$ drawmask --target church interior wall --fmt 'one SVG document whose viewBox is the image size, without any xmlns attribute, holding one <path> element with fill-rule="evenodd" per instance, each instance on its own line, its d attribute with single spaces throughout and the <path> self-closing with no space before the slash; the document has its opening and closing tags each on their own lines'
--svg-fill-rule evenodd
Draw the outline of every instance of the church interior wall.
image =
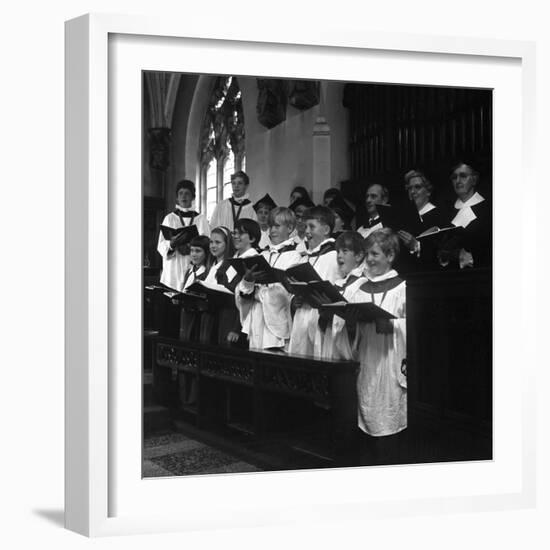
<svg viewBox="0 0 550 550">
<path fill-rule="evenodd" d="M 313 130 L 318 116 L 324 116 L 330 128 L 330 181 L 332 186 L 338 186 L 341 181 L 349 178 L 348 148 L 348 120 L 347 111 L 342 104 L 343 82 L 325 82 L 322 87 L 323 103 L 302 111 L 288 104 L 286 120 L 271 129 L 267 129 L 258 122 L 256 111 L 258 88 L 256 79 L 251 77 L 237 77 L 242 92 L 246 142 L 246 171 L 251 179 L 250 195 L 253 200 L 269 192 L 277 204 L 287 205 L 290 192 L 297 185 L 305 186 L 310 191 L 314 190 L 313 173 L 314 152 L 313 147 Z M 181 80 L 175 105 L 171 129 L 172 140 L 171 144 L 170 165 L 166 173 L 165 193 L 166 207 L 171 208 L 175 183 L 185 177 L 198 183 L 200 172 L 198 147 L 202 122 L 208 103 L 214 77 L 203 75 L 184 75 Z M 160 196 L 155 184 L 155 175 L 147 164 L 147 142 L 145 145 L 143 172 L 145 195 Z M 316 189 L 314 199 L 320 203 L 324 189 Z"/>
</svg>

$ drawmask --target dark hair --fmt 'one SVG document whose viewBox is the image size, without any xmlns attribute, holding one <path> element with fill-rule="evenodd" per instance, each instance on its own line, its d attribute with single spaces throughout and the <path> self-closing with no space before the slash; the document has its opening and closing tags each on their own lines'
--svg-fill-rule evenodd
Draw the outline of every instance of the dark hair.
<svg viewBox="0 0 550 550">
<path fill-rule="evenodd" d="M 229 258 L 234 256 L 235 252 L 233 241 L 231 237 L 231 231 L 227 227 L 223 226 L 219 226 L 213 229 L 212 229 L 211 233 L 215 233 L 220 234 L 223 238 L 225 244 L 224 259 Z"/>
<path fill-rule="evenodd" d="M 181 189 L 185 189 L 189 190 L 192 194 L 194 199 L 196 195 L 195 186 L 195 185 L 191 180 L 186 180 L 186 179 L 179 181 L 176 185 L 176 196 Z"/>
<path fill-rule="evenodd" d="M 248 186 L 250 182 L 249 176 L 244 172 L 245 171 L 240 170 L 231 175 L 230 178 L 231 182 L 238 177 L 239 177 L 243 179 L 246 186 Z"/>
<path fill-rule="evenodd" d="M 302 186 L 297 186 L 292 189 L 292 190 L 290 194 L 291 195 L 295 193 L 299 193 L 301 198 L 303 198 L 311 200 L 308 191 Z"/>
<path fill-rule="evenodd" d="M 399 239 L 392 229 L 388 228 L 384 228 L 373 231 L 366 237 L 364 246 L 366 251 L 375 244 L 378 244 L 383 252 L 386 256 L 392 251 L 394 254 L 394 262 L 398 255 L 400 248 Z"/>
<path fill-rule="evenodd" d="M 347 248 L 352 251 L 356 254 L 361 254 L 365 257 L 365 239 L 358 233 L 354 231 L 343 231 L 337 238 L 335 242 L 335 246 L 336 250 Z"/>
<path fill-rule="evenodd" d="M 336 199 L 330 204 L 329 208 L 342 219 L 345 229 L 350 229 L 350 224 L 354 214 L 350 207 L 342 200 Z"/>
<path fill-rule="evenodd" d="M 261 229 L 259 224 L 254 220 L 247 218 L 240 218 L 235 224 L 235 229 L 240 231 L 240 232 L 248 234 L 251 240 L 253 240 L 253 247 L 258 247 L 261 237 Z"/>
<path fill-rule="evenodd" d="M 208 270 L 212 263 L 212 259 L 209 248 L 210 240 L 208 236 L 203 235 L 199 235 L 191 239 L 189 244 L 190 248 L 195 247 L 203 249 L 205 253 L 205 265 Z"/>
<path fill-rule="evenodd" d="M 306 210 L 304 214 L 303 218 L 306 222 L 309 219 L 315 219 L 321 223 L 327 225 L 330 229 L 330 233 L 334 231 L 335 220 L 333 211 L 329 207 L 321 206 L 315 206 Z"/>
</svg>

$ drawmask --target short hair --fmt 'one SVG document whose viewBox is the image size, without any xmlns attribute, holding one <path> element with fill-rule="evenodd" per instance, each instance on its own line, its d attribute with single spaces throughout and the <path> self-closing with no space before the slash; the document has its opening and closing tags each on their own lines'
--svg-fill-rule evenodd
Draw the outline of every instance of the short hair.
<svg viewBox="0 0 550 550">
<path fill-rule="evenodd" d="M 303 219 L 307 221 L 309 219 L 315 219 L 321 223 L 327 225 L 330 229 L 330 233 L 332 233 L 334 229 L 335 221 L 334 213 L 329 207 L 321 206 L 315 206 L 306 210 L 304 214 Z"/>
<path fill-rule="evenodd" d="M 380 187 L 381 189 L 382 200 L 386 202 L 390 201 L 389 200 L 389 190 L 385 185 L 378 183 L 371 183 L 369 184 L 368 184 L 366 189 L 365 196 L 370 188 L 376 185 Z"/>
<path fill-rule="evenodd" d="M 190 247 L 197 247 L 202 248 L 205 252 L 207 254 L 209 253 L 209 249 L 210 241 L 209 237 L 204 235 L 199 235 L 192 238 L 189 244 Z"/>
<path fill-rule="evenodd" d="M 288 227 L 292 231 L 296 226 L 296 217 L 294 213 L 291 209 L 284 207 L 275 207 L 269 212 L 268 221 L 269 226 L 275 225 L 274 224 L 277 219 L 282 223 Z"/>
<path fill-rule="evenodd" d="M 255 220 L 247 218 L 240 218 L 235 224 L 235 229 L 243 233 L 247 233 L 253 242 L 254 240 L 254 244 L 257 248 L 261 238 L 261 229 L 259 224 Z"/>
<path fill-rule="evenodd" d="M 407 187 L 411 179 L 416 177 L 421 179 L 424 186 L 430 194 L 433 189 L 433 185 L 429 180 L 424 173 L 418 170 L 409 170 L 404 176 L 405 186 Z"/>
<path fill-rule="evenodd" d="M 344 248 L 351 250 L 356 254 L 362 254 L 364 257 L 366 253 L 365 248 L 365 240 L 360 234 L 355 231 L 343 231 L 337 238 L 335 242 L 335 247 L 337 251 Z"/>
<path fill-rule="evenodd" d="M 475 180 L 475 185 L 477 186 L 479 179 L 480 174 L 479 173 L 474 167 L 466 162 L 461 161 L 457 163 L 451 168 L 451 174 L 461 166 L 465 166 L 469 168 Z"/>
<path fill-rule="evenodd" d="M 227 227 L 223 226 L 219 226 L 211 230 L 211 234 L 216 233 L 222 236 L 225 243 L 224 258 L 234 257 L 235 251 L 233 241 L 231 238 L 231 231 Z"/>
<path fill-rule="evenodd" d="M 246 186 L 248 186 L 250 182 L 249 176 L 243 171 L 241 170 L 232 174 L 230 177 L 231 182 L 238 177 L 239 177 L 243 179 Z"/>
<path fill-rule="evenodd" d="M 299 193 L 301 197 L 301 198 L 305 198 L 310 199 L 310 196 L 308 191 L 302 186 L 297 186 L 292 189 L 292 190 L 290 194 L 291 195 L 294 193 Z"/>
<path fill-rule="evenodd" d="M 185 179 L 180 181 L 176 184 L 176 195 L 178 194 L 181 189 L 185 189 L 189 190 L 192 194 L 194 199 L 196 195 L 195 184 L 190 180 Z"/>
<path fill-rule="evenodd" d="M 193 247 L 201 248 L 205 253 L 205 265 L 206 269 L 210 269 L 212 262 L 212 257 L 209 250 L 210 240 L 208 236 L 203 235 L 199 235 L 192 238 L 189 244 L 190 248 Z"/>
<path fill-rule="evenodd" d="M 382 228 L 372 232 L 366 237 L 364 246 L 366 251 L 377 243 L 386 256 L 392 251 L 394 255 L 394 262 L 399 254 L 400 247 L 399 243 L 399 239 L 394 231 L 389 228 Z"/>
</svg>

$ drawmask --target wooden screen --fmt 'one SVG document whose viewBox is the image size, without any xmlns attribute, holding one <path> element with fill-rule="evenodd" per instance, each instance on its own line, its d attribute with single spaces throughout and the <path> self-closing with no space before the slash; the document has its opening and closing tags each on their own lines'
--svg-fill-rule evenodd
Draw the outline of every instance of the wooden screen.
<svg viewBox="0 0 550 550">
<path fill-rule="evenodd" d="M 375 84 L 347 84 L 344 93 L 344 106 L 349 109 L 350 119 L 349 147 L 351 167 L 351 181 L 347 183 L 348 195 L 355 195 L 354 199 L 361 197 L 367 183 L 377 182 L 382 183 L 402 194 L 404 173 L 413 168 L 423 170 L 445 197 L 450 191 L 449 176 L 451 167 L 458 161 L 463 159 L 475 166 L 481 173 L 481 181 L 486 195 L 490 195 L 492 144 L 492 90 Z"/>
</svg>

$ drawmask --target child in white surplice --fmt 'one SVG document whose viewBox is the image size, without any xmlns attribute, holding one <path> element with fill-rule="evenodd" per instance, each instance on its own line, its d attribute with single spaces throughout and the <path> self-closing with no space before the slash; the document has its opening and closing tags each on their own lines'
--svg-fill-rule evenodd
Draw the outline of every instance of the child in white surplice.
<svg viewBox="0 0 550 550">
<path fill-rule="evenodd" d="M 305 211 L 304 218 L 306 225 L 306 237 L 309 247 L 302 257 L 302 262 L 309 262 L 322 279 L 333 283 L 340 277 L 337 262 L 337 256 L 334 246 L 334 239 L 330 237 L 334 227 L 334 214 L 328 207 L 316 206 Z M 323 332 L 318 325 L 319 315 L 317 309 L 313 308 L 298 297 L 294 297 L 294 303 L 296 307 L 289 344 L 289 353 L 301 355 L 312 355 L 320 358 L 322 354 L 322 340 Z"/>
<path fill-rule="evenodd" d="M 286 349 L 289 340 L 292 323 L 290 308 L 290 295 L 281 283 L 262 284 L 261 279 L 257 275 L 257 271 L 251 268 L 237 286 L 236 297 L 236 302 L 239 309 L 243 333 L 247 334 L 250 348 L 263 349 L 277 348 Z M 268 250 L 263 251 L 262 255 L 272 267 L 284 270 L 300 261 L 302 256 L 297 252 L 294 240 L 290 235 L 294 229 L 296 223 L 294 214 L 289 208 L 277 207 L 270 211 L 268 219 L 270 244 Z"/>
<path fill-rule="evenodd" d="M 335 242 L 336 255 L 341 277 L 334 284 L 342 294 L 344 300 L 351 302 L 358 301 L 358 293 L 361 297 L 362 293 L 358 292 L 360 288 L 367 280 L 365 273 L 366 266 L 365 257 L 364 239 L 355 231 L 345 231 L 338 236 Z M 348 360 L 355 359 L 356 354 L 352 348 L 353 340 L 349 336 L 344 318 L 323 313 L 319 322 L 324 333 L 322 341 L 322 357 L 327 359 L 340 360 Z"/>
<path fill-rule="evenodd" d="M 358 426 L 367 436 L 364 441 L 369 463 L 391 463 L 399 460 L 399 447 L 401 438 L 397 435 L 407 427 L 406 333 L 406 290 L 405 283 L 391 267 L 399 252 L 399 239 L 391 229 L 385 228 L 371 233 L 365 240 L 367 271 L 368 280 L 360 288 L 354 297 L 354 302 L 372 302 L 395 316 L 395 319 L 383 321 L 357 324 L 356 335 L 356 345 L 360 362 L 360 370 L 357 382 L 358 410 Z"/>
</svg>

